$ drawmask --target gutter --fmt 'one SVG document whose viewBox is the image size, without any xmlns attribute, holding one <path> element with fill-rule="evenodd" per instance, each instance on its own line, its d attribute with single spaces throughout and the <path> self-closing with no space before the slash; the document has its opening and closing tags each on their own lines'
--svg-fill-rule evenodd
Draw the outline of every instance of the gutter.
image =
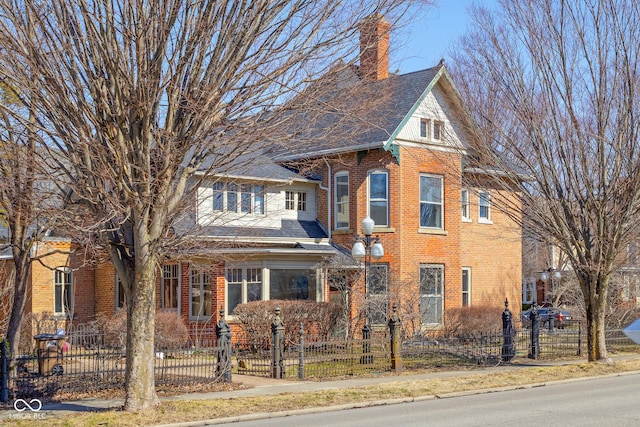
<svg viewBox="0 0 640 427">
<path fill-rule="evenodd" d="M 320 189 L 327 191 L 327 219 L 328 217 L 327 226 L 327 234 L 329 241 L 331 241 L 332 219 L 331 211 L 332 205 L 331 181 L 332 179 L 332 169 L 325 157 L 324 161 L 327 168 L 327 179 L 328 183 L 327 187 L 323 187 L 321 183 L 319 186 Z"/>
</svg>

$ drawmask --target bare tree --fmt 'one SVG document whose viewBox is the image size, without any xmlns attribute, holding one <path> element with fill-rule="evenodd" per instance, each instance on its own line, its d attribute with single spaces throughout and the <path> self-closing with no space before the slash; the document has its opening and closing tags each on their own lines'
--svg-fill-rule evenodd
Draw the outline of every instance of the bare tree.
<svg viewBox="0 0 640 427">
<path fill-rule="evenodd" d="M 127 311 L 126 374 L 126 410 L 137 410 L 157 406 L 153 369 L 153 339 L 157 264 L 167 255 L 165 249 L 177 230 L 173 227 L 186 205 L 193 202 L 198 176 L 234 171 L 276 142 L 289 144 L 295 137 L 285 122 L 300 115 L 286 113 L 293 109 L 306 107 L 299 94 L 317 77 L 336 65 L 336 57 L 355 58 L 349 47 L 354 46 L 359 22 L 370 13 L 380 13 L 393 21 L 409 3 L 391 0 L 368 2 L 300 0 L 286 1 L 263 1 L 162 0 L 150 1 L 66 0 L 54 2 L 4 0 L 0 2 L 1 64 L 7 80 L 30 94 L 22 100 L 38 119 L 39 130 L 51 151 L 47 160 L 63 172 L 75 200 L 88 207 L 97 223 L 85 222 L 85 230 L 99 234 L 125 290 Z M 326 82 L 335 89 L 339 82 Z"/>
<path fill-rule="evenodd" d="M 477 121 L 481 141 L 473 166 L 497 185 L 514 187 L 522 193 L 522 206 L 495 197 L 492 202 L 511 212 L 523 214 L 524 226 L 536 234 L 540 240 L 556 246 L 566 255 L 582 291 L 588 328 L 588 357 L 590 361 L 609 360 L 604 335 L 606 304 L 610 279 L 618 257 L 622 256 L 628 240 L 637 230 L 640 195 L 640 156 L 638 110 L 637 102 L 640 65 L 640 4 L 630 0 L 504 0 L 496 12 L 477 7 L 473 12 L 475 29 L 464 38 L 456 56 L 459 87 Z M 492 173 L 498 165 L 503 174 Z"/>
<path fill-rule="evenodd" d="M 32 263 L 51 251 L 39 252 L 35 250 L 37 244 L 45 235 L 51 225 L 57 211 L 55 200 L 61 205 L 61 197 L 57 196 L 49 176 L 37 161 L 38 139 L 34 134 L 35 127 L 29 117 L 23 121 L 17 120 L 5 111 L 0 111 L 0 221 L 6 227 L 7 235 L 0 237 L 4 241 L 0 247 L 11 253 L 11 263 L 5 263 L 7 281 L 3 286 L 2 305 L 9 309 L 3 311 L 8 318 L 6 326 L 1 329 L 10 344 L 11 357 L 14 361 L 20 344 L 20 330 L 25 307 Z M 2 104 L 19 107 L 17 93 L 8 85 L 2 85 Z M 28 114 L 24 109 L 17 109 Z"/>
</svg>

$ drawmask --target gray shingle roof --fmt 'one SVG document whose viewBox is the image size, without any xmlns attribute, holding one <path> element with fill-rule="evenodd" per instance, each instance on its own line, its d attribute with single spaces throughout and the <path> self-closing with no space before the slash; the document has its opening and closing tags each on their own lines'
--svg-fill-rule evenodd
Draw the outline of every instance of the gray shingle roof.
<svg viewBox="0 0 640 427">
<path fill-rule="evenodd" d="M 317 108 L 306 105 L 307 111 L 302 108 L 287 122 L 296 141 L 285 148 L 274 149 L 273 157 L 277 160 L 285 161 L 370 148 L 381 148 L 402 122 L 405 117 L 432 82 L 441 67 L 435 67 L 402 75 L 390 75 L 387 79 L 369 82 L 361 82 L 350 89 L 334 90 L 332 94 L 325 94 L 321 102 L 322 106 Z M 303 123 L 302 130 L 296 129 L 295 123 Z"/>
<path fill-rule="evenodd" d="M 235 227 L 227 226 L 211 226 L 203 227 L 198 235 L 201 237 L 229 238 L 230 237 L 242 239 L 243 238 L 279 238 L 291 240 L 302 239 L 323 239 L 328 237 L 327 234 L 317 221 L 282 220 L 280 228 Z"/>
</svg>

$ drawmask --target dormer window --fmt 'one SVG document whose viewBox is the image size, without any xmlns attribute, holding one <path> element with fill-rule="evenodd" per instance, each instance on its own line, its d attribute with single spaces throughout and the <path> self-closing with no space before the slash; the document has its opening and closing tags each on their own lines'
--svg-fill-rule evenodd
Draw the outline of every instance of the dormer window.
<svg viewBox="0 0 640 427">
<path fill-rule="evenodd" d="M 260 185 L 244 184 L 238 184 L 231 182 L 222 182 L 220 181 L 213 184 L 212 188 L 213 196 L 213 210 L 249 214 L 264 215 L 264 186 Z"/>
<path fill-rule="evenodd" d="M 307 210 L 307 196 L 306 192 L 285 191 L 285 209 L 288 210 L 303 212 Z"/>
</svg>

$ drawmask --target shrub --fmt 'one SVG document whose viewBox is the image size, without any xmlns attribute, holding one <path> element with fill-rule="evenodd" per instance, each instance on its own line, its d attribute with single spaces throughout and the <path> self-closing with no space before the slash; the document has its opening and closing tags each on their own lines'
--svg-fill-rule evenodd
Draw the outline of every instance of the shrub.
<svg viewBox="0 0 640 427">
<path fill-rule="evenodd" d="M 504 311 L 504 307 L 471 306 L 473 307 L 466 307 L 449 309 L 444 311 L 444 320 L 445 328 L 443 332 L 446 336 L 452 336 L 461 335 L 472 336 L 485 333 L 498 331 L 502 329 L 502 314 Z M 517 315 L 512 312 L 512 318 L 515 325 L 516 320 L 515 317 Z"/>
<path fill-rule="evenodd" d="M 155 318 L 155 345 L 157 349 L 166 349 L 179 347 L 188 342 L 189 337 L 187 328 L 182 318 L 175 312 L 163 310 L 157 310 Z M 105 336 L 105 343 L 111 347 L 121 348 L 125 346 L 126 342 L 126 310 L 122 309 L 111 316 L 103 318 L 99 320 L 100 328 L 103 332 Z"/>
<path fill-rule="evenodd" d="M 302 321 L 304 331 L 318 334 L 323 337 L 329 336 L 336 327 L 342 308 L 339 304 L 328 302 L 322 302 L 291 300 L 271 300 L 267 301 L 256 301 L 236 306 L 233 312 L 241 327 L 248 342 L 255 346 L 268 347 L 271 341 L 271 325 L 274 319 L 276 307 L 280 307 L 285 336 L 292 340 L 296 338 Z"/>
<path fill-rule="evenodd" d="M 168 349 L 182 347 L 189 341 L 189 335 L 187 327 L 184 322 L 182 317 L 174 311 L 161 310 L 156 313 L 155 324 L 155 342 L 156 348 Z"/>
</svg>

